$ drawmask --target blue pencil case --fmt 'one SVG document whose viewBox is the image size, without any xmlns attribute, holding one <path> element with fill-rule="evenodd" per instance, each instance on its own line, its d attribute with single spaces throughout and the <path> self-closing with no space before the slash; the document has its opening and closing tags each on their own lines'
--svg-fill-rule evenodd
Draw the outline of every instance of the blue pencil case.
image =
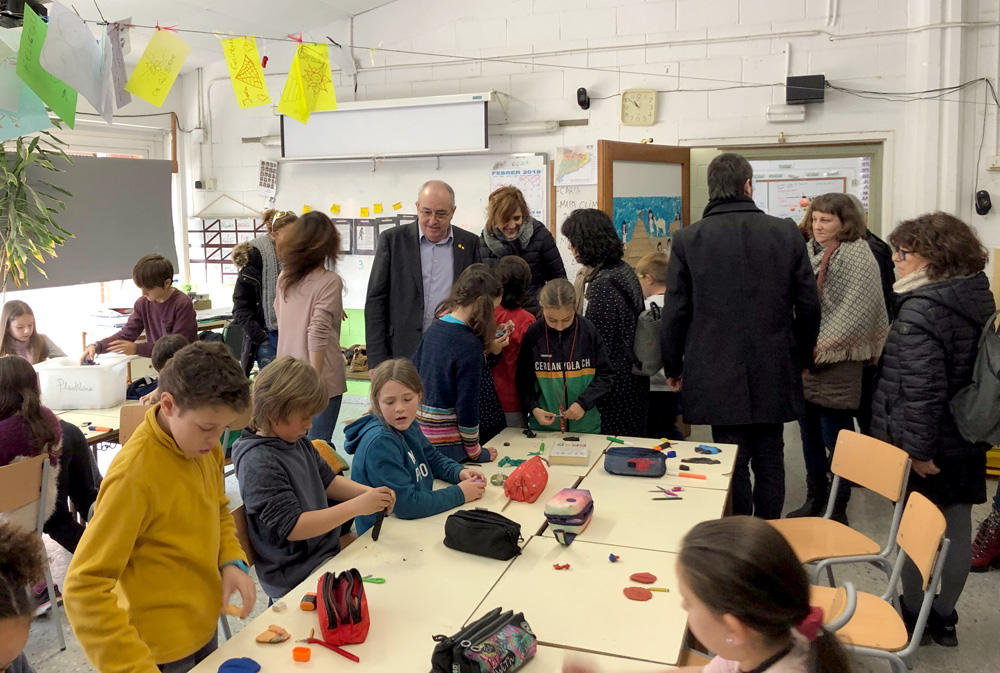
<svg viewBox="0 0 1000 673">
<path fill-rule="evenodd" d="M 604 468 L 607 473 L 624 476 L 635 476 L 655 478 L 663 477 L 666 473 L 666 457 L 663 452 L 639 447 L 612 447 L 604 450 Z"/>
</svg>

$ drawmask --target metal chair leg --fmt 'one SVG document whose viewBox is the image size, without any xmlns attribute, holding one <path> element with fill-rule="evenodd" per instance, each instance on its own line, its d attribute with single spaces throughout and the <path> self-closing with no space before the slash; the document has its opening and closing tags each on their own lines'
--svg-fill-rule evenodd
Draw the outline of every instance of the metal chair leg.
<svg viewBox="0 0 1000 673">
<path fill-rule="evenodd" d="M 221 615 L 219 621 L 222 632 L 223 638 L 223 642 L 228 641 L 232 636 L 230 626 L 227 618 L 225 615 Z"/>
<path fill-rule="evenodd" d="M 62 619 L 61 608 L 58 603 L 58 599 L 55 589 L 55 584 L 53 580 L 50 566 L 47 561 L 44 572 L 46 585 L 50 598 L 53 623 L 56 629 L 60 646 L 60 651 L 66 650 L 66 644 L 62 626 Z"/>
<path fill-rule="evenodd" d="M 828 564 L 826 568 L 830 587 L 836 587 L 832 564 Z"/>
</svg>

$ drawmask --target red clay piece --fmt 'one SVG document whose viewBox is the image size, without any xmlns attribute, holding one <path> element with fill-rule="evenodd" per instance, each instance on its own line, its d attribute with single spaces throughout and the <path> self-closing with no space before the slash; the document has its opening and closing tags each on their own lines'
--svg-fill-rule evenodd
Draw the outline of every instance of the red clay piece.
<svg viewBox="0 0 1000 673">
<path fill-rule="evenodd" d="M 568 564 L 553 564 L 553 568 L 557 570 L 561 570 L 568 569 L 570 568 L 570 564 L 566 563 Z"/>
<path fill-rule="evenodd" d="M 623 589 L 623 593 L 628 599 L 636 601 L 646 601 L 651 599 L 653 595 L 651 591 L 643 587 L 635 587 L 631 586 Z"/>
<path fill-rule="evenodd" d="M 630 575 L 630 580 L 644 584 L 652 584 L 657 581 L 657 577 L 649 573 L 642 572 Z"/>
</svg>

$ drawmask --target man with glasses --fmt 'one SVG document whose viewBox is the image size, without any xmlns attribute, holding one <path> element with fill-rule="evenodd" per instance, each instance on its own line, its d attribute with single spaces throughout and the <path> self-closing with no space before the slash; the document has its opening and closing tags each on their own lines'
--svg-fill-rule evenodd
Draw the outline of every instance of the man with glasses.
<svg viewBox="0 0 1000 673">
<path fill-rule="evenodd" d="M 365 312 L 367 354 L 370 376 L 381 362 L 394 357 L 410 357 L 417 348 L 423 333 L 433 321 L 435 309 L 450 293 L 453 282 L 469 265 L 480 261 L 477 235 L 451 225 L 456 208 L 454 191 L 445 181 L 431 180 L 421 187 L 416 204 L 418 222 L 387 230 L 381 234 L 369 281 Z"/>
</svg>

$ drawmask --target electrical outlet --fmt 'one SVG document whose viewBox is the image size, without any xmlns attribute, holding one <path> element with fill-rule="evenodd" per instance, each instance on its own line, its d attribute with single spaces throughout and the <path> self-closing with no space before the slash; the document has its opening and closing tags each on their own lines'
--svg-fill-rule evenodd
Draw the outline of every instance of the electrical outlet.
<svg viewBox="0 0 1000 673">
<path fill-rule="evenodd" d="M 1000 171 L 1000 156 L 997 155 L 989 157 L 987 168 L 989 170 L 996 171 Z"/>
</svg>

